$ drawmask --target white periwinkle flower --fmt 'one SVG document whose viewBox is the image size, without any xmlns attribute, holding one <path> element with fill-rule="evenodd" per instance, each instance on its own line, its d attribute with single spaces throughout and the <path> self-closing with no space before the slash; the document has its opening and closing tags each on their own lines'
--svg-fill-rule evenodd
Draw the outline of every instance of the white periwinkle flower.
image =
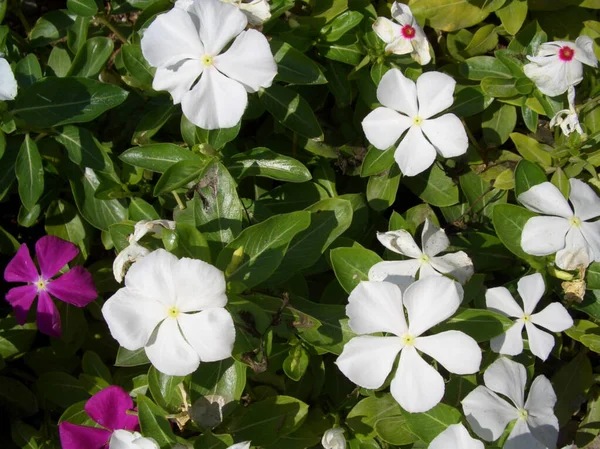
<svg viewBox="0 0 600 449">
<path fill-rule="evenodd" d="M 428 449 L 484 449 L 484 446 L 482 442 L 471 437 L 465 427 L 461 424 L 454 424 L 449 426 L 432 441 L 428 447 Z"/>
<path fill-rule="evenodd" d="M 551 120 L 549 126 L 552 128 L 559 125 L 564 135 L 567 136 L 576 131 L 581 135 L 583 131 L 580 125 L 579 118 L 575 106 L 575 89 L 573 86 L 569 86 L 568 91 L 568 99 L 569 109 L 559 110 Z"/>
<path fill-rule="evenodd" d="M 503 447 L 505 449 L 530 449 L 555 448 L 558 436 L 558 421 L 553 410 L 557 398 L 549 380 L 543 375 L 536 377 L 531 386 L 526 403 L 523 398 L 527 377 L 525 367 L 502 356 L 489 366 L 483 375 L 485 386 L 479 386 L 465 397 L 462 402 L 464 414 L 472 429 L 479 437 L 487 441 L 495 441 L 500 437 L 509 423 L 517 420 Z M 496 393 L 502 394 L 511 400 L 511 404 Z"/>
<path fill-rule="evenodd" d="M 591 222 L 587 220 L 600 216 L 600 199 L 590 186 L 580 180 L 571 178 L 569 200 L 573 206 L 572 208 L 559 190 L 551 182 L 545 182 L 534 186 L 519 196 L 518 200 L 528 209 L 544 215 L 530 218 L 524 226 L 521 239 L 521 246 L 526 253 L 537 256 L 543 256 L 556 253 L 555 264 L 562 269 L 569 270 L 577 269 L 582 264 L 585 268 L 593 261 L 600 261 L 600 221 Z"/>
<path fill-rule="evenodd" d="M 461 121 L 456 115 L 449 113 L 436 118 L 431 118 L 451 106 L 453 102 L 453 94 L 456 82 L 448 75 L 434 71 L 425 73 L 418 78 L 416 83 L 404 76 L 399 69 L 390 69 L 382 78 L 377 90 L 377 98 L 382 105 L 367 115 L 361 124 L 368 140 L 376 149 L 385 150 L 395 144 L 402 135 L 406 132 L 395 152 L 395 158 L 404 176 L 415 176 L 430 167 L 436 158 L 436 152 L 446 158 L 458 156 L 466 153 L 468 145 L 468 137 Z"/>
<path fill-rule="evenodd" d="M 429 43 L 423 30 L 414 17 L 408 5 L 396 2 L 394 2 L 391 8 L 391 12 L 392 18 L 396 20 L 399 25 L 388 19 L 383 17 L 378 17 L 373 24 L 373 29 L 380 39 L 381 39 L 387 44 L 385 50 L 395 54 L 402 55 L 410 53 L 414 60 L 421 65 L 427 65 L 431 60 L 429 48 Z"/>
<path fill-rule="evenodd" d="M 546 360 L 555 344 L 553 336 L 541 330 L 536 325 L 554 332 L 561 332 L 573 326 L 573 320 L 562 304 L 554 302 L 538 313 L 532 313 L 545 292 L 544 280 L 540 272 L 532 275 L 525 276 L 518 281 L 518 291 L 524 305 L 523 310 L 505 287 L 489 288 L 486 293 L 486 304 L 488 309 L 509 317 L 517 318 L 513 326 L 504 333 L 491 339 L 491 349 L 497 353 L 509 355 L 519 355 L 523 350 L 522 330 L 525 326 L 531 352 L 542 360 Z"/>
<path fill-rule="evenodd" d="M 476 373 L 479 369 L 482 353 L 474 339 L 460 331 L 447 331 L 428 336 L 422 336 L 429 329 L 452 316 L 457 310 L 463 298 L 463 290 L 459 284 L 446 277 L 430 277 L 411 284 L 403 294 L 398 286 L 392 283 L 363 281 L 351 292 L 346 310 L 350 328 L 360 336 L 352 338 L 345 346 L 336 363 L 344 375 L 359 386 L 370 389 L 380 388 L 390 373 L 399 352 L 400 356 L 397 369 L 391 382 L 391 394 L 405 410 L 414 413 L 427 411 L 439 403 L 443 397 L 445 389 L 443 377 L 418 354 L 417 350 L 430 356 L 451 373 L 462 375 Z M 385 337 L 366 335 L 385 331 L 393 335 Z M 408 325 L 404 313 L 405 307 L 408 315 Z"/>
<path fill-rule="evenodd" d="M 250 445 L 251 445 L 250 441 L 245 441 L 247 442 L 243 442 L 237 443 L 227 448 L 230 449 L 250 449 Z"/>
<path fill-rule="evenodd" d="M 418 246 L 409 232 L 405 230 L 391 231 L 383 233 L 377 233 L 377 238 L 385 247 L 394 252 L 411 258 L 407 260 L 380 262 L 372 266 L 369 272 L 369 281 L 384 281 L 392 282 L 404 288 L 414 281 L 418 271 L 420 280 L 429 276 L 441 276 L 447 274 L 455 278 L 462 284 L 466 283 L 474 273 L 473 263 L 467 254 L 462 251 L 437 256 L 448 248 L 450 242 L 444 231 L 430 221 L 426 219 L 422 233 L 422 251 Z"/>
<path fill-rule="evenodd" d="M 8 61 L 4 58 L 0 57 L 0 101 L 5 101 L 12 100 L 16 97 L 18 88 L 16 80 L 12 70 Z"/>
<path fill-rule="evenodd" d="M 142 437 L 141 433 L 135 432 L 131 432 L 120 429 L 113 432 L 109 441 L 109 449 L 159 449 L 159 447 L 155 440 L 151 438 Z"/>
<path fill-rule="evenodd" d="M 557 41 L 541 44 L 535 56 L 527 56 L 530 62 L 524 66 L 525 75 L 532 80 L 543 94 L 551 96 L 556 96 L 566 92 L 569 87 L 579 84 L 583 78 L 583 64 L 597 68 L 598 61 L 593 51 L 593 40 L 587 36 L 580 36 L 574 43 L 566 41 Z"/>
<path fill-rule="evenodd" d="M 153 83 L 153 89 L 170 91 L 175 104 L 181 103 L 184 115 L 194 124 L 207 130 L 233 127 L 240 121 L 247 104 L 247 93 L 257 92 L 260 88 L 271 86 L 277 67 L 267 40 L 263 34 L 253 29 L 244 31 L 248 22 L 246 15 L 233 5 L 216 0 L 197 0 L 179 3 L 170 11 L 157 17 L 144 33 L 141 42 L 143 54 L 150 64 L 157 68 Z M 235 38 L 225 53 L 220 52 Z"/>
<path fill-rule="evenodd" d="M 161 372 L 168 375 L 184 376 L 195 371 L 201 362 L 219 361 L 230 357 L 235 337 L 235 331 L 232 317 L 224 307 L 227 302 L 225 277 L 221 271 L 206 262 L 185 258 L 180 259 L 160 248 L 133 264 L 125 276 L 125 287 L 118 290 L 103 306 L 102 312 L 112 335 L 122 347 L 131 350 L 143 348 L 152 364 Z"/>
<path fill-rule="evenodd" d="M 322 438 L 321 443 L 324 449 L 346 449 L 346 440 L 344 436 L 344 429 L 339 427 L 329 429 L 325 432 Z"/>
</svg>

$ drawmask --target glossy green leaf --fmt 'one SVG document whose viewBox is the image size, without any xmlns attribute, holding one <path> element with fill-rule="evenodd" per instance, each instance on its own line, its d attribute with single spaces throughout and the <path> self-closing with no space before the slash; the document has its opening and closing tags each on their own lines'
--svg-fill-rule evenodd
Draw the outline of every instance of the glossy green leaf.
<svg viewBox="0 0 600 449">
<path fill-rule="evenodd" d="M 197 164 L 201 164 L 202 158 L 189 150 L 170 143 L 159 143 L 140 146 L 131 148 L 122 153 L 119 157 L 122 161 L 133 166 L 160 173 L 163 173 L 172 166 L 181 161 L 186 161 Z"/>
<path fill-rule="evenodd" d="M 281 41 L 271 40 L 270 45 L 278 69 L 276 79 L 282 81 L 292 84 L 325 84 L 327 80 L 316 63 L 310 58 L 286 43 Z"/>
<path fill-rule="evenodd" d="M 87 40 L 82 48 L 78 51 L 66 76 L 94 78 L 100 73 L 112 54 L 114 47 L 113 41 L 105 37 L 95 37 Z"/>
<path fill-rule="evenodd" d="M 40 154 L 36 144 L 27 133 L 17 156 L 15 164 L 15 171 L 18 182 L 19 189 L 19 196 L 24 206 L 30 210 L 35 206 L 44 191 L 44 171 Z"/>
<path fill-rule="evenodd" d="M 360 281 L 368 281 L 368 270 L 375 264 L 383 260 L 375 253 L 369 250 L 362 248 L 356 248 L 336 248 L 331 251 L 331 262 L 336 276 L 340 284 L 348 294 L 358 285 Z"/>
<path fill-rule="evenodd" d="M 264 147 L 258 147 L 243 153 L 239 153 L 235 155 L 226 162 L 227 168 L 234 178 L 239 179 L 249 176 L 259 176 L 287 182 L 304 182 L 313 178 L 307 168 L 300 162 L 293 158 L 276 153 Z"/>
<path fill-rule="evenodd" d="M 183 160 L 169 167 L 162 175 L 156 184 L 153 192 L 154 196 L 158 196 L 169 193 L 192 182 L 197 182 L 207 166 L 201 162 Z"/>
<path fill-rule="evenodd" d="M 80 16 L 88 17 L 92 16 L 98 12 L 98 9 L 95 0 L 67 0 L 67 7 L 69 11 Z"/>
<path fill-rule="evenodd" d="M 442 169 L 435 163 L 430 169 L 412 177 L 404 177 L 404 183 L 409 189 L 424 201 L 434 206 L 443 207 L 452 205 L 458 203 L 459 199 L 459 195 L 458 188 L 450 177 L 446 175 Z"/>
</svg>

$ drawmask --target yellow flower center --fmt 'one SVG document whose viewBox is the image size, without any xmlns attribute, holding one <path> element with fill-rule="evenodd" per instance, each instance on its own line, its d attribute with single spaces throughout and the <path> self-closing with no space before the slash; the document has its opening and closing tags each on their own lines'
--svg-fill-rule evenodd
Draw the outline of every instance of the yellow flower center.
<svg viewBox="0 0 600 449">
<path fill-rule="evenodd" d="M 528 416 L 528 411 L 524 409 L 520 409 L 518 412 L 519 416 L 520 419 L 527 420 Z"/>
<path fill-rule="evenodd" d="M 417 116 L 413 118 L 413 124 L 416 126 L 421 126 L 423 121 L 423 119 L 421 117 Z"/>
<path fill-rule="evenodd" d="M 173 306 L 168 308 L 167 313 L 170 318 L 177 318 L 180 313 L 179 309 L 177 307 Z"/>
<path fill-rule="evenodd" d="M 531 320 L 531 316 L 526 314 L 526 315 L 523 316 L 523 319 L 525 322 L 529 322 Z"/>
<path fill-rule="evenodd" d="M 422 263 L 429 263 L 430 259 L 426 254 L 422 254 L 419 259 Z"/>
<path fill-rule="evenodd" d="M 213 65 L 213 57 L 207 54 L 208 55 L 204 55 L 201 60 L 202 62 L 205 66 L 209 66 Z"/>
<path fill-rule="evenodd" d="M 415 342 L 416 338 L 413 336 L 407 333 L 408 334 L 404 334 L 401 338 L 402 342 L 405 346 L 413 346 Z"/>
<path fill-rule="evenodd" d="M 35 283 L 36 288 L 37 286 L 38 291 L 41 291 L 46 289 L 47 282 L 41 278 L 38 278 L 40 279 L 36 282 Z"/>
<path fill-rule="evenodd" d="M 580 227 L 581 225 L 581 220 L 577 217 L 574 216 L 569 219 L 569 221 L 570 225 L 574 227 Z"/>
</svg>

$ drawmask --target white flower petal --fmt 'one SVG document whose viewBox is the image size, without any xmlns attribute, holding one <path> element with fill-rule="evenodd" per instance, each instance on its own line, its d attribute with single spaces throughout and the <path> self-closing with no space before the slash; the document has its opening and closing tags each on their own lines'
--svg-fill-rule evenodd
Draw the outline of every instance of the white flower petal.
<svg viewBox="0 0 600 449">
<path fill-rule="evenodd" d="M 594 218 L 600 216 L 600 199 L 593 189 L 587 184 L 575 178 L 569 179 L 570 185 L 569 201 L 573 204 L 574 211 L 574 215 L 580 219 L 586 221 Z"/>
<path fill-rule="evenodd" d="M 143 437 L 139 432 L 131 432 L 122 429 L 118 429 L 113 431 L 109 441 L 109 449 L 159 449 L 159 447 L 155 440 Z"/>
<path fill-rule="evenodd" d="M 526 222 L 522 232 L 521 241 L 521 246 L 526 253 L 537 256 L 545 256 L 556 252 L 565 247 L 566 235 L 571 225 L 567 219 L 561 217 L 545 216 L 537 216 L 531 218 Z"/>
<path fill-rule="evenodd" d="M 432 257 L 446 250 L 450 244 L 450 242 L 444 230 L 438 227 L 429 220 L 429 218 L 426 218 L 422 233 L 422 240 L 423 252 L 428 256 Z"/>
<path fill-rule="evenodd" d="M 593 44 L 593 40 L 588 36 L 583 35 L 577 38 L 575 42 L 576 49 L 575 54 L 575 59 L 587 65 L 594 67 L 598 67 L 598 60 L 594 53 Z"/>
<path fill-rule="evenodd" d="M 447 370 L 452 373 L 462 375 L 475 373 L 479 371 L 482 357 L 482 353 L 476 341 L 471 337 L 460 331 L 446 331 L 433 335 L 415 338 L 415 347 L 420 351 L 425 353 L 430 356 L 439 363 Z"/>
<path fill-rule="evenodd" d="M 526 421 L 523 419 L 518 419 L 503 447 L 503 449 L 548 449 L 532 435 Z"/>
<path fill-rule="evenodd" d="M 417 23 L 411 10 L 409 6 L 405 4 L 394 1 L 391 7 L 391 15 L 396 21 L 402 25 L 409 25 L 413 26 Z"/>
<path fill-rule="evenodd" d="M 517 408 L 523 408 L 524 402 L 524 393 L 527 377 L 526 371 L 524 366 L 505 357 L 500 357 L 486 369 L 483 376 L 485 385 L 494 392 L 502 394 L 510 399 Z"/>
<path fill-rule="evenodd" d="M 438 276 L 443 276 L 443 274 L 436 270 L 431 263 L 432 259 L 430 261 L 426 262 L 422 262 L 421 265 L 419 272 L 419 279 L 424 279 L 428 277 L 435 276 L 440 277 Z"/>
<path fill-rule="evenodd" d="M 600 261 L 600 220 L 595 222 L 585 222 L 581 223 L 580 229 L 591 251 L 590 257 L 593 257 L 593 260 Z"/>
<path fill-rule="evenodd" d="M 436 270 L 442 273 L 447 274 L 454 278 L 463 285 L 471 278 L 474 273 L 474 267 L 472 261 L 466 253 L 460 250 L 459 252 L 451 253 L 441 256 L 431 258 L 430 263 Z"/>
<path fill-rule="evenodd" d="M 132 243 L 118 254 L 113 263 L 113 275 L 118 283 L 121 283 L 126 272 L 125 265 L 129 263 L 133 263 L 141 259 L 150 253 L 149 250 L 136 243 Z"/>
<path fill-rule="evenodd" d="M 372 27 L 377 36 L 381 39 L 387 44 L 391 43 L 397 39 L 402 36 L 401 29 L 402 31 L 402 27 L 388 19 L 384 17 L 378 17 L 373 24 Z"/>
<path fill-rule="evenodd" d="M 521 318 L 524 314 L 524 312 L 507 289 L 504 287 L 495 287 L 487 290 L 486 295 L 486 307 L 493 311 L 509 317 Z"/>
<path fill-rule="evenodd" d="M 413 260 L 395 261 L 384 261 L 377 263 L 370 268 L 368 275 L 370 281 L 374 281 L 381 282 L 381 281 L 390 282 L 398 286 L 403 291 L 411 284 L 414 282 L 416 274 L 421 264 L 419 260 Z"/>
<path fill-rule="evenodd" d="M 531 322 L 553 332 L 562 332 L 573 326 L 573 319 L 563 305 L 557 302 L 553 302 L 541 311 L 535 314 L 531 315 Z"/>
<path fill-rule="evenodd" d="M 146 345 L 152 333 L 161 320 L 165 319 L 167 315 L 166 306 L 139 293 L 126 287 L 120 289 L 106 301 L 102 308 L 102 313 L 112 336 L 118 341 L 121 346 L 129 350 L 136 350 Z"/>
<path fill-rule="evenodd" d="M 454 98 L 453 98 L 456 81 L 450 76 L 440 72 L 433 71 L 425 73 L 418 78 L 416 84 L 419 108 L 418 113 L 422 119 L 428 119 L 448 108 L 453 104 Z"/>
<path fill-rule="evenodd" d="M 388 332 L 400 336 L 406 333 L 407 326 L 404 314 L 401 291 L 398 286 L 388 282 L 376 282 L 362 281 L 354 288 L 350 294 L 346 308 L 346 313 L 349 318 L 349 326 L 356 334 L 367 334 L 381 332 Z"/>
<path fill-rule="evenodd" d="M 525 324 L 530 350 L 537 357 L 544 361 L 548 358 L 555 344 L 554 337 L 550 334 L 541 330 L 530 322 L 526 322 Z"/>
<path fill-rule="evenodd" d="M 245 441 L 247 442 L 240 442 L 228 447 L 228 449 L 250 449 L 251 443 L 250 441 Z"/>
<path fill-rule="evenodd" d="M 420 127 L 416 126 L 411 126 L 397 148 L 394 155 L 395 159 L 399 166 L 404 176 L 414 176 L 424 171 L 432 165 L 436 157 L 436 153 L 435 149 L 425 137 Z"/>
<path fill-rule="evenodd" d="M 465 416 L 473 431 L 481 438 L 487 441 L 495 441 L 500 437 L 508 424 L 519 416 L 517 409 L 488 388 L 479 385 L 462 400 L 463 409 Z"/>
<path fill-rule="evenodd" d="M 421 65 L 427 65 L 431 60 L 431 55 L 429 46 L 429 42 L 426 37 L 424 33 L 420 27 L 415 27 L 416 35 L 415 33 L 415 38 L 411 39 L 410 42 L 413 48 L 411 55 L 415 61 Z"/>
<path fill-rule="evenodd" d="M 380 150 L 386 150 L 397 142 L 400 137 L 412 123 L 410 119 L 389 108 L 379 107 L 371 112 L 363 119 L 362 124 L 363 130 L 368 141 L 376 148 Z"/>
<path fill-rule="evenodd" d="M 141 220 L 136 223 L 134 227 L 134 232 L 129 237 L 130 243 L 137 242 L 143 238 L 146 234 L 151 233 L 157 236 L 161 236 L 163 228 L 174 231 L 176 227 L 176 223 L 174 221 L 163 219 L 158 219 L 154 220 Z"/>
<path fill-rule="evenodd" d="M 380 232 L 377 233 L 377 238 L 381 244 L 383 244 L 388 249 L 396 253 L 412 258 L 418 258 L 422 256 L 422 253 L 411 234 L 405 230 L 399 230 L 395 231 L 389 231 L 384 233 Z"/>
<path fill-rule="evenodd" d="M 517 287 L 518 292 L 524 304 L 524 312 L 528 315 L 532 313 L 545 291 L 545 285 L 543 277 L 540 273 L 534 273 L 534 274 L 522 277 L 518 282 Z"/>
<path fill-rule="evenodd" d="M 587 268 L 593 259 L 593 251 L 583 235 L 580 228 L 572 226 L 566 234 L 565 244 L 565 248 L 556 253 L 555 264 L 560 268 L 564 270 L 576 270 L 581 265 L 585 268 Z"/>
<path fill-rule="evenodd" d="M 214 58 L 214 66 L 221 72 L 231 78 L 239 82 L 245 87 L 247 91 L 253 93 L 258 91 L 261 87 L 266 88 L 271 86 L 273 79 L 277 73 L 277 66 L 267 40 L 263 34 L 255 30 L 251 29 L 240 34 L 226 52 Z"/>
<path fill-rule="evenodd" d="M 404 294 L 404 305 L 408 312 L 409 330 L 410 334 L 416 337 L 420 335 L 427 330 L 450 317 L 456 312 L 463 298 L 463 291 L 461 285 L 445 277 L 429 277 L 417 281 L 407 288 Z"/>
<path fill-rule="evenodd" d="M 145 298 L 147 300 L 153 300 L 167 307 L 174 304 L 176 297 L 176 292 L 173 280 L 174 268 L 178 262 L 178 258 L 170 253 L 163 249 L 158 249 L 147 255 L 137 262 L 132 265 L 125 276 L 125 286 L 137 296 Z"/>
<path fill-rule="evenodd" d="M 182 313 L 177 318 L 179 326 L 184 337 L 198 355 L 201 362 L 210 362 L 222 360 L 231 356 L 233 346 L 235 339 L 235 329 L 232 317 L 226 309 L 222 308 L 214 308 L 191 314 Z"/>
<path fill-rule="evenodd" d="M 247 104 L 247 93 L 242 84 L 225 76 L 213 67 L 207 67 L 195 87 L 188 93 L 184 97 L 181 104 L 184 115 L 195 125 L 207 130 L 234 127 L 241 119 Z"/>
<path fill-rule="evenodd" d="M 399 69 L 393 68 L 386 72 L 382 78 L 377 89 L 377 99 L 382 105 L 409 116 L 413 118 L 418 114 L 417 97 L 417 88 L 415 83 L 411 80 L 405 77 Z"/>
<path fill-rule="evenodd" d="M 524 320 L 519 319 L 504 333 L 493 338 L 490 342 L 490 346 L 493 352 L 513 356 L 522 353 L 523 349 L 523 341 L 522 332 L 524 324 Z"/>
<path fill-rule="evenodd" d="M 549 380 L 545 376 L 541 375 L 535 378 L 531 386 L 528 398 L 524 408 L 528 411 L 527 422 L 530 430 L 534 437 L 548 447 L 555 447 L 558 438 L 559 426 L 558 420 L 554 413 L 554 407 L 557 401 L 557 397 Z"/>
<path fill-rule="evenodd" d="M 425 135 L 433 145 L 439 154 L 447 158 L 459 156 L 466 153 L 468 146 L 468 137 L 461 121 L 458 117 L 453 114 L 446 114 L 437 118 L 424 120 L 421 126 Z"/>
<path fill-rule="evenodd" d="M 243 13 L 247 16 L 248 22 L 252 25 L 256 26 L 260 25 L 269 20 L 271 16 L 269 4 L 267 0 L 254 0 L 248 3 L 241 2 L 238 6 Z"/>
<path fill-rule="evenodd" d="M 169 12 L 159 15 L 145 31 L 141 40 L 141 49 L 146 60 L 154 67 L 164 67 L 171 66 L 187 59 L 198 59 L 204 54 L 205 50 L 200 40 L 197 29 L 190 15 L 184 9 L 174 8 Z"/>
<path fill-rule="evenodd" d="M 17 95 L 17 90 L 18 88 L 16 80 L 9 63 L 6 59 L 0 57 L 0 100 L 3 101 L 13 100 Z"/>
<path fill-rule="evenodd" d="M 195 82 L 202 73 L 205 65 L 200 61 L 190 59 L 169 67 L 161 67 L 157 68 L 152 85 L 153 89 L 159 91 L 167 91 L 171 94 L 174 104 L 179 104 L 182 100 L 184 96 L 192 87 Z"/>
<path fill-rule="evenodd" d="M 381 387 L 391 371 L 392 367 L 397 356 L 403 347 L 401 339 L 397 337 L 387 337 L 359 336 L 351 339 L 345 346 L 341 354 L 337 359 L 335 363 L 343 374 L 354 383 L 364 388 L 375 389 Z"/>
<path fill-rule="evenodd" d="M 391 394 L 405 410 L 411 413 L 419 413 L 424 412 L 432 408 L 440 402 L 443 397 L 445 389 L 444 381 L 441 375 L 419 355 L 413 346 L 407 346 L 402 350 L 396 374 L 391 383 Z"/>
<path fill-rule="evenodd" d="M 544 182 L 532 187 L 518 197 L 518 201 L 522 203 L 525 207 L 537 213 L 562 217 L 567 219 L 573 217 L 573 212 L 567 201 L 559 190 L 551 182 Z"/>
<path fill-rule="evenodd" d="M 391 53 L 399 55 L 403 55 L 405 54 L 412 53 L 414 49 L 413 48 L 412 41 L 401 36 L 396 39 L 390 43 L 386 45 L 385 50 L 387 53 Z"/>
<path fill-rule="evenodd" d="M 199 28 L 200 38 L 205 48 L 205 52 L 211 56 L 215 56 L 221 52 L 225 46 L 246 28 L 248 21 L 246 16 L 235 6 L 216 0 L 204 0 L 200 1 L 195 1 L 191 9 L 198 18 L 200 24 Z"/>
<path fill-rule="evenodd" d="M 481 441 L 473 439 L 465 427 L 461 424 L 454 424 L 449 426 L 433 440 L 432 440 L 427 449 L 484 449 L 484 445 Z"/>
<path fill-rule="evenodd" d="M 223 272 L 212 265 L 200 260 L 186 258 L 182 258 L 178 262 L 173 271 L 173 281 L 176 287 L 177 292 L 177 296 L 175 304 L 180 312 L 193 312 L 205 309 L 219 307 L 224 307 L 227 302 L 225 277 Z"/>
<path fill-rule="evenodd" d="M 346 440 L 344 436 L 344 429 L 339 427 L 334 427 L 336 428 L 329 429 L 325 432 L 322 438 L 321 443 L 324 449 L 346 449 Z"/>
<path fill-rule="evenodd" d="M 583 78 L 583 71 L 581 63 L 575 60 L 570 63 L 566 63 L 562 61 L 555 55 L 543 59 L 528 57 L 529 61 L 534 61 L 525 65 L 523 68 L 525 75 L 531 79 L 542 93 L 549 96 L 556 96 L 560 95 L 568 90 L 569 86 L 578 84 Z M 572 65 L 574 70 L 567 72 L 567 65 Z"/>
<path fill-rule="evenodd" d="M 179 328 L 177 320 L 172 318 L 167 318 L 161 323 L 153 334 L 145 348 L 146 355 L 154 367 L 164 374 L 172 376 L 185 376 L 193 372 L 198 368 L 200 360 L 196 352 L 184 338 Z"/>
</svg>

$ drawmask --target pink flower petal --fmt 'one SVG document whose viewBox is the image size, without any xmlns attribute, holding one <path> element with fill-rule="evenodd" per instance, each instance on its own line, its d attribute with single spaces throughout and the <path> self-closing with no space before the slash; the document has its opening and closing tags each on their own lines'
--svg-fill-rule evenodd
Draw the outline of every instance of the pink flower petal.
<svg viewBox="0 0 600 449">
<path fill-rule="evenodd" d="M 65 421 L 59 424 L 59 432 L 62 449 L 103 449 L 107 447 L 111 436 L 111 432 L 103 429 L 85 426 L 76 425 Z"/>
<path fill-rule="evenodd" d="M 59 311 L 47 292 L 44 290 L 39 290 L 39 297 L 37 309 L 37 322 L 39 331 L 53 337 L 60 337 L 62 333 L 61 324 L 61 320 Z"/>
<path fill-rule="evenodd" d="M 79 251 L 73 243 L 66 241 L 54 236 L 44 236 L 37 241 L 36 246 L 36 254 L 43 278 L 47 280 L 56 275 L 61 268 L 78 255 Z"/>
<path fill-rule="evenodd" d="M 38 292 L 37 287 L 33 285 L 26 285 L 13 288 L 8 291 L 6 295 L 6 299 L 13 308 L 17 322 L 21 325 L 25 324 L 28 312 Z"/>
<path fill-rule="evenodd" d="M 13 258 L 7 265 L 4 272 L 4 279 L 8 282 L 37 282 L 39 278 L 39 275 L 36 267 L 30 255 L 29 250 L 26 244 L 22 244 Z"/>
<path fill-rule="evenodd" d="M 132 410 L 134 407 L 133 401 L 127 392 L 120 387 L 116 386 L 110 386 L 93 395 L 87 402 L 85 406 L 85 410 L 90 417 L 99 424 L 112 431 L 119 429 L 123 429 L 132 431 L 138 429 L 138 416 L 127 414 L 127 410 Z"/>
<path fill-rule="evenodd" d="M 77 266 L 58 278 L 49 282 L 46 287 L 48 292 L 57 298 L 63 301 L 78 307 L 84 307 L 98 297 L 93 281 L 92 275 L 83 267 Z"/>
</svg>

